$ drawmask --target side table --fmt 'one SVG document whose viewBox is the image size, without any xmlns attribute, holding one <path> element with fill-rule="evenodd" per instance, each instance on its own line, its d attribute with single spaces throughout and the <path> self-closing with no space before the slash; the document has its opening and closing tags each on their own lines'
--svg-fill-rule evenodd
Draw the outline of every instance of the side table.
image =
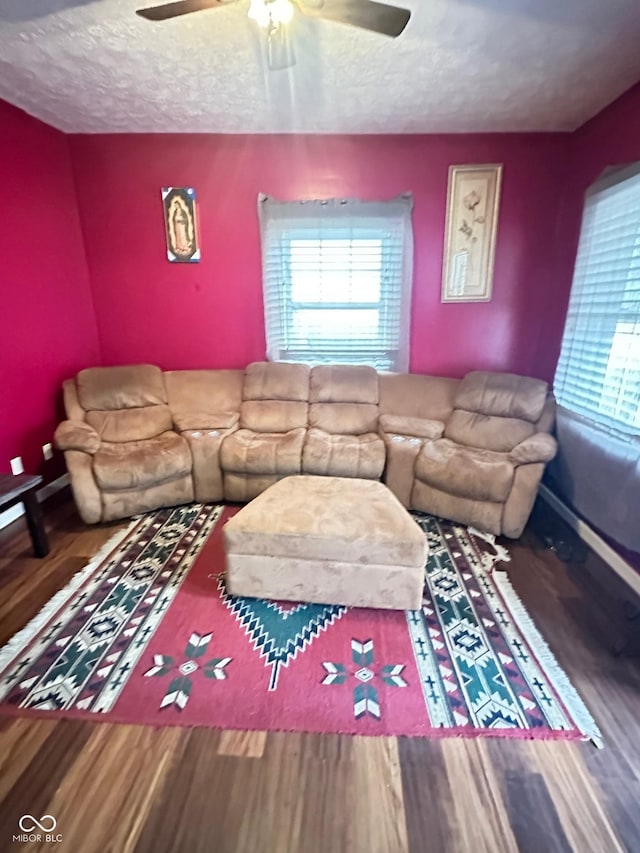
<svg viewBox="0 0 640 853">
<path fill-rule="evenodd" d="M 49 552 L 49 546 L 43 521 L 43 517 L 40 505 L 37 499 L 36 490 L 41 484 L 44 479 L 39 475 L 29 475 L 25 474 L 15 475 L 0 473 L 0 512 L 5 510 L 20 502 L 24 503 L 28 527 L 36 557 L 45 557 Z"/>
</svg>

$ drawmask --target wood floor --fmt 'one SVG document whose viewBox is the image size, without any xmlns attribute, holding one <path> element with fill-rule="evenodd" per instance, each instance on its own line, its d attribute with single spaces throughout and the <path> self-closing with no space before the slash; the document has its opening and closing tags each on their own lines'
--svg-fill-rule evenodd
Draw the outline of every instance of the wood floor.
<svg viewBox="0 0 640 853">
<path fill-rule="evenodd" d="M 65 853 L 147 853 L 343 853 L 413 853 L 526 851 L 532 853 L 640 851 L 640 664 L 637 658 L 615 658 L 609 651 L 620 625 L 618 599 L 603 592 L 591 575 L 603 572 L 592 554 L 583 562 L 566 565 L 529 530 L 521 542 L 508 544 L 513 555 L 509 573 L 519 594 L 600 725 L 607 746 L 602 751 L 587 743 L 447 739 L 363 738 L 335 735 L 229 732 L 201 729 L 162 729 L 83 722 L 0 718 L 0 851 L 57 849 Z M 0 532 L 0 645 L 23 626 L 87 561 L 118 526 L 87 528 L 78 520 L 68 494 L 44 508 L 52 552 L 43 560 L 33 559 L 23 520 Z M 11 841 L 24 814 L 55 816 L 61 843 Z"/>
</svg>

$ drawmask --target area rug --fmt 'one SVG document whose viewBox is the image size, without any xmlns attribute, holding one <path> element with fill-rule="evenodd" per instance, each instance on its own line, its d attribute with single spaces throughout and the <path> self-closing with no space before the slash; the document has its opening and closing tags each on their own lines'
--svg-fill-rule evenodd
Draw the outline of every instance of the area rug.
<svg viewBox="0 0 640 853">
<path fill-rule="evenodd" d="M 304 731 L 380 735 L 437 736 L 497 736 L 527 738 L 588 738 L 600 743 L 598 728 L 539 634 L 510 586 L 504 567 L 510 555 L 489 536 L 418 512 L 413 515 L 430 543 L 422 610 L 404 612 L 278 602 L 230 596 L 225 585 L 221 530 L 225 519 L 237 510 L 215 506 L 192 505 L 144 515 L 115 537 L 29 625 L 0 650 L 0 714 L 59 716 L 139 724 L 219 727 L 227 729 Z"/>
</svg>

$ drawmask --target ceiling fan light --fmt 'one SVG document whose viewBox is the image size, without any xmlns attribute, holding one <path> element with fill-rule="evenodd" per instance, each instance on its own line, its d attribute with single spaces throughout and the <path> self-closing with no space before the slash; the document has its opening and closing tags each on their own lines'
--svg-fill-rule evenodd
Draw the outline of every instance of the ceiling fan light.
<svg viewBox="0 0 640 853">
<path fill-rule="evenodd" d="M 263 29 L 268 30 L 289 23 L 293 16 L 294 8 L 290 0 L 251 0 L 248 16 L 258 24 Z"/>
<path fill-rule="evenodd" d="M 286 24 L 290 22 L 294 13 L 294 8 L 290 0 L 274 0 L 269 5 L 269 11 L 273 21 L 279 24 Z"/>
<path fill-rule="evenodd" d="M 268 7 L 264 0 L 251 0 L 251 1 L 248 13 L 248 17 L 257 23 L 262 29 L 268 29 L 271 22 L 271 18 Z"/>
</svg>

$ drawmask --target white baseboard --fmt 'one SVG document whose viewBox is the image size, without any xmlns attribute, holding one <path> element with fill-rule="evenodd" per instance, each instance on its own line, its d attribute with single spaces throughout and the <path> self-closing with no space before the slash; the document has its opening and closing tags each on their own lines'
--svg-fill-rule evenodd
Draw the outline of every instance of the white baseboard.
<svg viewBox="0 0 640 853">
<path fill-rule="evenodd" d="M 640 573 L 617 552 L 586 522 L 581 518 L 545 485 L 540 484 L 540 496 L 552 507 L 589 547 L 611 567 L 616 574 L 640 596 Z"/>
<path fill-rule="evenodd" d="M 37 500 L 41 503 L 49 497 L 68 485 L 70 481 L 68 473 L 66 473 L 37 491 Z M 0 529 L 5 527 L 23 515 L 24 515 L 24 506 L 20 503 L 0 513 Z"/>
</svg>

